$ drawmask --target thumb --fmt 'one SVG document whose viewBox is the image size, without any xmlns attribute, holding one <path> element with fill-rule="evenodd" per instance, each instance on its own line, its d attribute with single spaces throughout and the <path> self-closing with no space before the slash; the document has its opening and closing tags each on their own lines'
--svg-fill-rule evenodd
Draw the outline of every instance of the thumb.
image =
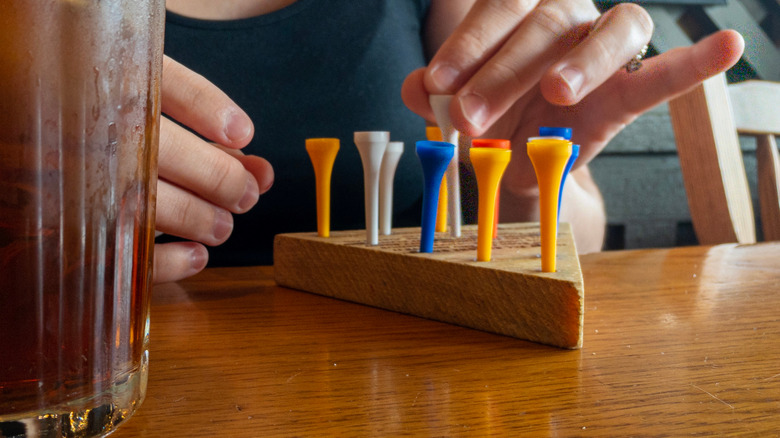
<svg viewBox="0 0 780 438">
<path fill-rule="evenodd" d="M 401 96 L 404 103 L 410 110 L 430 122 L 435 121 L 435 117 L 429 103 L 429 96 L 424 85 L 424 77 L 426 72 L 426 68 L 420 68 L 410 73 L 404 81 L 401 90 Z"/>
</svg>

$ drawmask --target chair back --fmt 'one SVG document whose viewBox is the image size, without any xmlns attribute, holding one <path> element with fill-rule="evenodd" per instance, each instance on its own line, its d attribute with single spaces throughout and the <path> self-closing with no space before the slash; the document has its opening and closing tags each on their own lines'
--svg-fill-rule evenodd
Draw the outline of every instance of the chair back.
<svg viewBox="0 0 780 438">
<path fill-rule="evenodd" d="M 750 81 L 728 86 L 723 73 L 701 83 L 693 89 L 669 102 L 670 113 L 693 226 L 700 244 L 741 243 L 756 243 L 755 217 L 738 134 L 757 136 L 758 188 L 762 227 L 765 240 L 780 240 L 780 161 L 775 136 L 780 135 L 780 83 L 765 81 Z"/>
</svg>

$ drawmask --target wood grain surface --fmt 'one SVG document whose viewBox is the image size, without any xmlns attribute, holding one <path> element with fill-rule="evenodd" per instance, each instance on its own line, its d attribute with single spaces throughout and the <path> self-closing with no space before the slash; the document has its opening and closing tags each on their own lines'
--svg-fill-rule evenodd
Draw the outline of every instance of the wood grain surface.
<svg viewBox="0 0 780 438">
<path fill-rule="evenodd" d="M 580 258 L 587 289 L 584 348 L 565 350 L 278 287 L 270 267 L 210 269 L 190 280 L 159 286 L 154 290 L 151 319 L 152 343 L 148 394 L 138 412 L 111 437 L 399 436 L 665 436 L 704 435 L 777 436 L 780 426 L 780 244 L 732 245 L 600 253 Z"/>
<path fill-rule="evenodd" d="M 490 261 L 477 261 L 477 225 L 464 225 L 459 239 L 442 232 L 436 236 L 433 253 L 420 253 L 420 228 L 402 228 L 393 230 L 393 235 L 381 236 L 378 246 L 366 246 L 364 231 L 335 231 L 326 239 L 314 233 L 281 234 L 276 236 L 274 247 L 275 280 L 279 285 L 385 309 L 565 348 L 580 348 L 582 343 L 584 306 L 583 279 L 571 230 L 568 224 L 560 224 L 557 242 L 557 273 L 541 272 L 539 223 L 515 223 L 500 225 L 498 236 L 493 241 L 493 253 Z"/>
</svg>

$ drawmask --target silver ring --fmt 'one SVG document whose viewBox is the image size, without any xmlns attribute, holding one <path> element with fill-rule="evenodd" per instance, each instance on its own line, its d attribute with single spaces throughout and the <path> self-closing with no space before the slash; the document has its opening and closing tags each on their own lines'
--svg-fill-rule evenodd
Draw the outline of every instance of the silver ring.
<svg viewBox="0 0 780 438">
<path fill-rule="evenodd" d="M 641 61 L 645 55 L 648 49 L 648 45 L 646 43 L 637 55 L 636 55 L 624 65 L 624 67 L 627 73 L 632 73 L 640 69 L 642 65 Z"/>
</svg>

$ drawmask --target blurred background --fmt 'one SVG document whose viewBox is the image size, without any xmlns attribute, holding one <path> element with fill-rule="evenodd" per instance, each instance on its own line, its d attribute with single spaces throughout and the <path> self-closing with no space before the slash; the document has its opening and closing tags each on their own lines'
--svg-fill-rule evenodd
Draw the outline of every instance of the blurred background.
<svg viewBox="0 0 780 438">
<path fill-rule="evenodd" d="M 663 104 L 651 110 L 621 132 L 591 164 L 592 172 L 604 195 L 608 219 L 606 249 L 622 249 L 692 245 L 697 244 L 691 221 L 667 105 Z M 681 46 L 689 45 L 720 29 L 735 29 L 742 34 L 746 42 L 745 52 L 740 62 L 726 74 L 730 83 L 753 79 L 780 81 L 780 0 L 647 0 L 634 2 L 642 5 L 651 15 L 656 26 L 647 57 Z M 754 203 L 757 197 L 756 180 L 755 140 L 748 136 L 740 139 Z M 596 2 L 602 12 L 620 2 Z"/>
</svg>

